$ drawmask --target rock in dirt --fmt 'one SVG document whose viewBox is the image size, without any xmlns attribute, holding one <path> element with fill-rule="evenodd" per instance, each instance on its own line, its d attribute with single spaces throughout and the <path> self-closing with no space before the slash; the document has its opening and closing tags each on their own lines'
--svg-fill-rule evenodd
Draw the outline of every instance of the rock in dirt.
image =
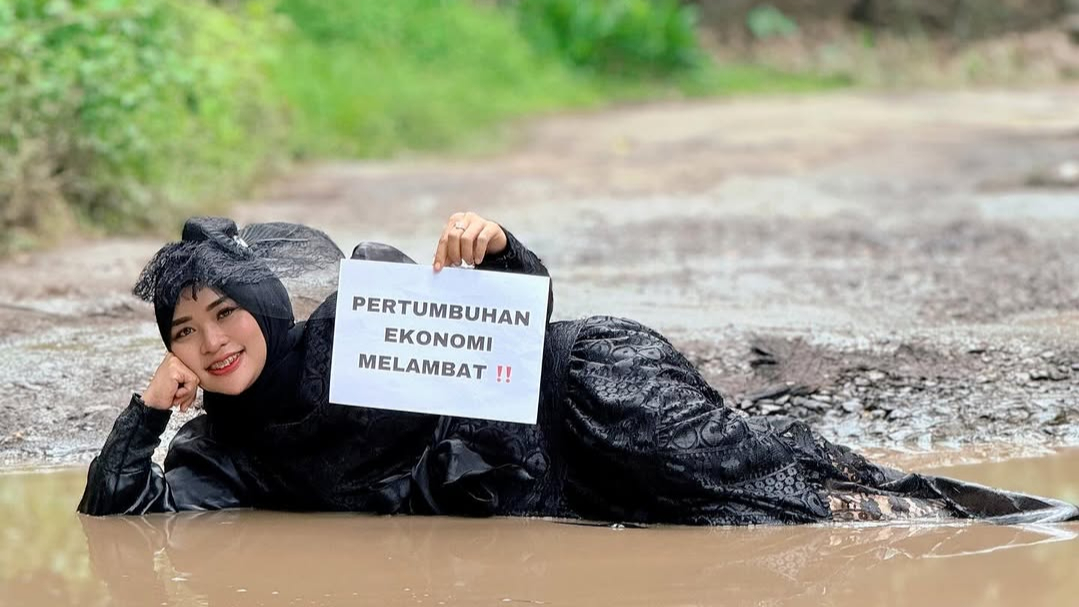
<svg viewBox="0 0 1079 607">
<path fill-rule="evenodd" d="M 861 401 L 856 399 L 845 401 L 842 405 L 843 410 L 849 413 L 860 413 L 865 409 L 864 405 Z"/>
<path fill-rule="evenodd" d="M 788 395 L 790 391 L 790 387 L 784 384 L 774 385 L 754 393 L 747 395 L 747 399 L 753 402 L 776 399 L 782 396 Z"/>
<path fill-rule="evenodd" d="M 759 411 L 761 415 L 770 415 L 779 413 L 784 411 L 784 407 L 780 405 L 766 401 L 759 404 Z"/>
</svg>

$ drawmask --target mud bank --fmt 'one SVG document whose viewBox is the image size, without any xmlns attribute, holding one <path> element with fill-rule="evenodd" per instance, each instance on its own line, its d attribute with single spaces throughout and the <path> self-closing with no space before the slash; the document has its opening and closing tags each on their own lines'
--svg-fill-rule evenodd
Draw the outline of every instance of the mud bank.
<svg viewBox="0 0 1079 607">
<path fill-rule="evenodd" d="M 503 223 L 546 260 L 555 280 L 556 319 L 606 313 L 632 317 L 660 329 L 691 357 L 734 406 L 753 414 L 791 414 L 808 420 L 828 437 L 856 447 L 935 451 L 991 444 L 1011 455 L 1079 443 L 1079 188 L 1079 90 L 864 96 L 854 95 L 662 105 L 558 118 L 528 127 L 513 150 L 497 157 L 328 164 L 304 168 L 269 185 L 257 199 L 237 202 L 234 214 L 240 221 L 295 219 L 327 230 L 346 251 L 361 239 L 393 243 L 417 259 L 428 260 L 445 216 L 469 208 Z M 140 268 L 160 243 L 146 239 L 72 243 L 55 251 L 0 261 L 0 464 L 87 462 L 133 391 L 143 389 L 162 354 L 149 309 L 127 294 Z M 175 414 L 172 429 L 187 418 Z"/>
</svg>

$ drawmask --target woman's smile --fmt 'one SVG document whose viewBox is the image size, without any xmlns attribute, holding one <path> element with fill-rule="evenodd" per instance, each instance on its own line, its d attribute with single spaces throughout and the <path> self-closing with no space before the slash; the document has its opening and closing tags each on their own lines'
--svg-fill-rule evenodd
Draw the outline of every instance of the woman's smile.
<svg viewBox="0 0 1079 607">
<path fill-rule="evenodd" d="M 220 376 L 225 375 L 232 372 L 241 364 L 243 352 L 242 350 L 229 355 L 224 358 L 213 363 L 206 369 L 209 373 Z"/>
<path fill-rule="evenodd" d="M 256 318 L 229 297 L 210 288 L 203 287 L 192 292 L 184 291 L 176 304 L 172 324 L 171 352 L 199 377 L 199 387 L 206 391 L 220 394 L 237 395 L 249 388 L 260 375 L 266 361 L 266 342 Z"/>
</svg>

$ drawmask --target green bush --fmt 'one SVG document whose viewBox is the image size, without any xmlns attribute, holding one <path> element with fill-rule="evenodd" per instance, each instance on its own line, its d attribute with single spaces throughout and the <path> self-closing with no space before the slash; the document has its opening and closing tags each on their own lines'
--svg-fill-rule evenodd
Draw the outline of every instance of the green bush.
<svg viewBox="0 0 1079 607">
<path fill-rule="evenodd" d="M 797 23 L 778 9 L 770 5 L 763 5 L 752 8 L 746 16 L 746 25 L 753 36 L 758 39 L 765 39 L 779 37 L 787 37 L 797 34 L 799 30 Z"/>
<path fill-rule="evenodd" d="M 0 235 L 10 242 L 20 226 L 42 232 L 45 214 L 64 212 L 80 222 L 115 230 L 159 225 L 190 209 L 190 201 L 223 197 L 252 175 L 267 155 L 262 146 L 278 140 L 280 129 L 264 73 L 266 41 L 272 33 L 270 14 L 255 4 L 245 5 L 245 12 L 239 16 L 207 3 L 194 0 L 10 0 L 0 3 Z"/>
<path fill-rule="evenodd" d="M 281 0 L 277 9 L 292 21 L 295 31 L 288 39 L 275 73 L 275 83 L 292 108 L 294 150 L 300 155 L 384 156 L 405 149 L 433 149 L 469 140 L 510 118 L 556 108 L 590 103 L 598 97 L 594 90 L 563 68 L 555 59 L 540 57 L 518 33 L 511 14 L 468 1 L 398 0 Z"/>
<path fill-rule="evenodd" d="M 517 0 L 516 7 L 522 31 L 541 52 L 557 55 L 574 67 L 591 69 L 603 74 L 629 78 L 671 75 L 699 67 L 705 62 L 697 41 L 696 12 L 692 6 L 682 5 L 676 0 Z"/>
<path fill-rule="evenodd" d="M 787 80 L 770 71 L 712 66 L 697 47 L 694 11 L 674 0 L 0 0 L 0 253 L 47 232 L 63 233 L 77 223 L 104 230 L 170 229 L 178 217 L 213 210 L 213 202 L 231 197 L 276 157 L 385 156 L 404 150 L 441 148 L 490 138 L 492 128 L 514 118 L 612 100 L 653 98 L 672 89 L 692 95 L 820 87 L 814 79 Z"/>
</svg>

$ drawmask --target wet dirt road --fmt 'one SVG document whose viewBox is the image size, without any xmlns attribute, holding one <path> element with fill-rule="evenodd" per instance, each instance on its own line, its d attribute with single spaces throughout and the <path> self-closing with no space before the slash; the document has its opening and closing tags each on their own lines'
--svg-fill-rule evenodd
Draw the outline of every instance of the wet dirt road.
<svg viewBox="0 0 1079 607">
<path fill-rule="evenodd" d="M 827 525 L 792 527 L 721 528 L 657 527 L 644 529 L 578 525 L 547 520 L 290 514 L 247 511 L 99 518 L 76 516 L 72 507 L 82 490 L 84 468 L 0 476 L 0 607 L 83 607 L 336 605 L 710 605 L 747 606 L 978 605 L 986 607 L 1054 607 L 1073 604 L 1079 585 L 1074 569 L 1079 559 L 1079 524 L 1006 527 L 981 524 L 923 525 Z M 934 470 L 958 478 L 1079 501 L 1079 483 L 1074 474 L 1079 452 L 1072 450 L 1055 456 Z"/>
<path fill-rule="evenodd" d="M 238 221 L 297 220 L 325 229 L 347 251 L 361 239 L 393 243 L 420 260 L 428 260 L 445 216 L 470 208 L 503 224 L 545 259 L 554 278 L 557 319 L 597 313 L 630 316 L 660 329 L 690 356 L 733 405 L 753 413 L 786 413 L 806 419 L 827 437 L 852 446 L 992 457 L 1014 455 L 1079 441 L 1079 89 L 1049 91 L 820 96 L 652 105 L 548 120 L 527 127 L 509 152 L 492 157 L 325 164 L 294 171 L 232 209 Z M 162 354 L 150 310 L 127 294 L 141 266 L 162 241 L 143 238 L 73 243 L 52 252 L 0 261 L 0 465 L 89 461 L 133 390 L 142 390 Z M 186 419 L 175 414 L 172 429 Z"/>
</svg>

